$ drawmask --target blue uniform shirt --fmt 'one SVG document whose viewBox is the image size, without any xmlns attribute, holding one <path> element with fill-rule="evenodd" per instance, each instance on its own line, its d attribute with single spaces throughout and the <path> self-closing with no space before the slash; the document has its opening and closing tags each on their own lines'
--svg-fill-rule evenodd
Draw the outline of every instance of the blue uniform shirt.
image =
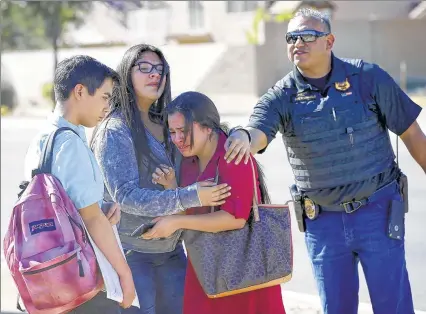
<svg viewBox="0 0 426 314">
<path fill-rule="evenodd" d="M 403 134 L 417 118 L 421 111 L 421 107 L 414 103 L 400 88 L 388 73 L 375 64 L 364 62 L 362 73 L 362 88 L 360 92 L 363 100 L 372 99 L 375 104 L 369 105 L 369 109 L 378 114 L 385 125 L 389 130 L 398 135 Z M 278 131 L 284 134 L 290 134 L 292 130 L 291 116 L 287 99 L 280 90 L 289 83 L 282 79 L 262 96 L 255 107 L 250 119 L 248 126 L 261 130 L 265 133 L 269 144 L 275 137 Z M 379 188 L 394 180 L 398 173 L 396 164 L 387 171 L 367 180 L 333 188 L 310 191 L 306 193 L 308 197 L 315 199 L 318 203 L 331 204 L 338 204 L 344 199 L 362 199 L 367 197 Z M 332 71 L 325 79 L 326 83 L 309 80 L 303 77 L 295 66 L 293 72 L 295 79 L 295 84 L 298 92 L 309 91 L 319 93 L 321 97 L 328 97 L 327 92 L 330 86 L 337 82 L 343 82 L 348 74 L 343 72 L 344 67 L 339 65 L 344 61 L 332 55 Z M 320 91 L 315 85 L 323 87 Z"/>
<path fill-rule="evenodd" d="M 53 150 L 52 173 L 60 182 L 77 209 L 84 208 L 97 202 L 101 207 L 104 191 L 104 185 L 102 175 L 99 167 L 93 154 L 88 145 L 84 127 L 72 124 L 54 112 L 49 119 L 47 124 L 37 136 L 33 140 L 28 149 L 25 160 L 25 178 L 30 182 L 32 170 L 38 167 L 39 160 L 41 151 L 49 134 L 59 127 L 68 127 L 76 131 L 79 136 L 70 131 L 63 131 L 56 137 Z"/>
</svg>

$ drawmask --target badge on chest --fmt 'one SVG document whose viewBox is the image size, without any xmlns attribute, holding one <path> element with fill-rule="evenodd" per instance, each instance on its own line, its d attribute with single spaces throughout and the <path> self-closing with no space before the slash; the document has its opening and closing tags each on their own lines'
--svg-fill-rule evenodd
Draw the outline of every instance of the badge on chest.
<svg viewBox="0 0 426 314">
<path fill-rule="evenodd" d="M 343 91 L 345 91 L 349 89 L 351 85 L 350 84 L 347 78 L 344 82 L 336 82 L 335 85 L 336 90 Z"/>
<path fill-rule="evenodd" d="M 347 96 L 352 95 L 352 92 L 347 90 L 351 87 L 351 85 L 346 77 L 346 80 L 343 82 L 336 82 L 335 85 L 335 89 L 341 92 L 341 96 L 343 97 Z"/>
</svg>

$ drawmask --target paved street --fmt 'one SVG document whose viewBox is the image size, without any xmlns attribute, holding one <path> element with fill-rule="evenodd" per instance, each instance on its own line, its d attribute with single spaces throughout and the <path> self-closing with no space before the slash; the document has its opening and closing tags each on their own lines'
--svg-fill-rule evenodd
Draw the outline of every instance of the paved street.
<svg viewBox="0 0 426 314">
<path fill-rule="evenodd" d="M 426 220 L 426 211 L 423 204 L 426 193 L 426 180 L 424 172 L 411 158 L 404 145 L 400 142 L 400 165 L 409 177 L 410 212 L 407 216 L 406 247 L 408 266 L 416 308 L 420 310 L 426 310 L 426 288 L 424 284 L 426 276 L 426 245 L 424 240 L 426 236 L 426 231 L 424 227 Z M 30 140 L 39 127 L 41 120 L 37 119 L 7 117 L 2 119 L 1 132 L 1 235 L 1 243 L 3 242 L 4 232 L 7 226 L 11 211 L 18 192 L 18 185 L 23 177 L 23 168 L 24 156 Z M 289 200 L 288 186 L 292 184 L 292 176 L 281 140 L 277 138 L 270 146 L 265 154 L 257 157 L 265 169 L 269 189 L 274 203 L 281 203 Z M 290 295 L 294 292 L 316 295 L 316 289 L 309 264 L 302 234 L 298 232 L 295 222 L 293 220 L 294 258 L 294 275 L 290 283 L 284 285 L 283 289 Z M 246 115 L 240 116 L 224 117 L 223 120 L 233 125 L 244 125 L 247 121 Z M 368 293 L 364 279 L 361 278 L 360 298 L 362 302 L 369 302 Z M 9 287 L 3 287 L 3 275 L 2 277 L 2 305 L 7 297 L 10 304 L 10 298 L 15 298 Z M 422 129 L 426 132 L 426 112 L 423 112 L 421 120 Z M 1 256 L 3 262 L 3 246 Z"/>
</svg>

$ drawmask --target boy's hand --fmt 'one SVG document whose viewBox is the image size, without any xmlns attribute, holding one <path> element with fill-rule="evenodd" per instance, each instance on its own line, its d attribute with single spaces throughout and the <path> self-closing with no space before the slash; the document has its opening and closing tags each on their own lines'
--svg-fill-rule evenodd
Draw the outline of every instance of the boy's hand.
<svg viewBox="0 0 426 314">
<path fill-rule="evenodd" d="M 123 300 L 120 304 L 121 307 L 125 309 L 130 307 L 132 304 L 136 296 L 136 293 L 134 283 L 130 269 L 129 270 L 125 275 L 119 276 L 120 283 L 123 293 Z"/>
</svg>

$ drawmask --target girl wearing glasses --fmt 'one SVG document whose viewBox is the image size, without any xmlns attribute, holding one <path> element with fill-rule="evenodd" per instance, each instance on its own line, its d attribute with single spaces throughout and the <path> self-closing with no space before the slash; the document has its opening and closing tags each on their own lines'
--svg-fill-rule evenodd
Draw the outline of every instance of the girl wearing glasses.
<svg viewBox="0 0 426 314">
<path fill-rule="evenodd" d="M 121 205 L 122 212 L 119 227 L 119 233 L 134 280 L 141 307 L 140 309 L 133 307 L 126 309 L 124 313 L 162 314 L 181 313 L 186 265 L 186 259 L 178 231 L 166 238 L 146 240 L 140 237 L 150 225 L 152 219 L 159 216 L 182 213 L 187 208 L 203 206 L 215 206 L 223 204 L 225 198 L 229 196 L 229 188 L 225 184 L 215 185 L 211 182 L 198 182 L 184 188 L 168 190 L 152 182 L 151 174 L 158 165 L 164 164 L 172 168 L 180 164 L 179 160 L 181 156 L 178 152 L 172 156 L 165 148 L 168 137 L 162 132 L 163 108 L 171 101 L 170 70 L 164 55 L 158 48 L 142 44 L 134 46 L 127 50 L 117 69 L 121 81 L 119 87 L 113 90 L 111 101 L 111 112 L 102 122 L 92 137 L 92 148 L 103 173 L 106 189 L 105 200 L 113 200 Z"/>
</svg>

